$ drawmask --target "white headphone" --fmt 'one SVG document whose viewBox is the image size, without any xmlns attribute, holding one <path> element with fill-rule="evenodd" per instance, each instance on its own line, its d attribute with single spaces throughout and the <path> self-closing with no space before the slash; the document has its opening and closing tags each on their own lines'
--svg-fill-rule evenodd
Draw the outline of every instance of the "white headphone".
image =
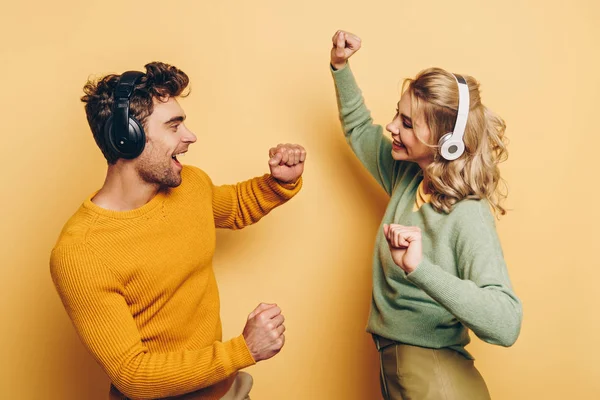
<svg viewBox="0 0 600 400">
<path fill-rule="evenodd" d="M 453 131 L 445 134 L 441 137 L 438 143 L 440 150 L 441 156 L 445 159 L 449 161 L 455 160 L 463 154 L 465 149 L 463 138 L 468 116 L 470 104 L 469 90 L 465 79 L 460 75 L 456 75 L 452 74 L 457 83 L 459 91 L 459 100 L 457 117 Z"/>
</svg>

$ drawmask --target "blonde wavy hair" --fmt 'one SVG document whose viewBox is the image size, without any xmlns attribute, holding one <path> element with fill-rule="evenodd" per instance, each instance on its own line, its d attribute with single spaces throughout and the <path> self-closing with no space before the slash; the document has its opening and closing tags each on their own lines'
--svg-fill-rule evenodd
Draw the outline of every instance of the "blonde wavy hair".
<svg viewBox="0 0 600 400">
<path fill-rule="evenodd" d="M 463 75 L 468 85 L 470 97 L 470 107 L 464 137 L 465 153 L 455 161 L 446 161 L 439 153 L 438 141 L 445 134 L 453 131 L 458 109 L 458 86 L 452 74 L 440 68 L 430 68 L 422 71 L 413 79 L 406 79 L 402 86 L 402 92 L 410 94 L 413 116 L 423 115 L 425 121 L 431 132 L 431 142 L 427 143 L 415 132 L 418 140 L 435 150 L 434 161 L 423 171 L 430 177 L 427 189 L 432 193 L 431 204 L 436 211 L 449 213 L 456 203 L 464 199 L 487 199 L 497 216 L 506 214 L 506 210 L 502 205 L 507 195 L 506 184 L 500 175 L 498 164 L 506 160 L 508 155 L 506 147 L 508 142 L 504 135 L 506 127 L 504 120 L 481 103 L 479 84 L 473 77 Z"/>
</svg>

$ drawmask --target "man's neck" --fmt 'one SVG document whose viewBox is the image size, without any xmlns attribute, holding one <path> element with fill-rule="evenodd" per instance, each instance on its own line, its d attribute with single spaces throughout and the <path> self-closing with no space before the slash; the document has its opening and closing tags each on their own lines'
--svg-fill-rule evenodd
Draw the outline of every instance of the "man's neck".
<svg viewBox="0 0 600 400">
<path fill-rule="evenodd" d="M 105 181 L 102 187 L 98 192 L 91 200 L 95 204 L 102 208 L 114 211 L 130 211 L 141 207 L 154 198 L 160 190 L 160 186 L 156 184 L 151 184 L 144 181 L 134 169 L 132 166 L 125 165 L 119 162 L 117 164 L 109 165 Z"/>
</svg>

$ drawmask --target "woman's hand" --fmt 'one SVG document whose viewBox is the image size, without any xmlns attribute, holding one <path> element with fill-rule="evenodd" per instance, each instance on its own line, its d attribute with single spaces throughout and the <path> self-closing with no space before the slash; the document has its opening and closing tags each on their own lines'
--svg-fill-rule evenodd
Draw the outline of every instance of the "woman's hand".
<svg viewBox="0 0 600 400">
<path fill-rule="evenodd" d="M 411 227 L 394 224 L 383 224 L 384 234 L 388 243 L 393 261 L 407 274 L 413 272 L 421 262 L 422 258 L 422 241 L 420 228 L 415 226 Z"/>
<path fill-rule="evenodd" d="M 331 65 L 337 70 L 343 68 L 350 57 L 361 48 L 361 39 L 357 36 L 347 32 L 339 30 L 334 35 L 332 39 L 333 43 L 333 47 L 331 51 Z"/>
</svg>

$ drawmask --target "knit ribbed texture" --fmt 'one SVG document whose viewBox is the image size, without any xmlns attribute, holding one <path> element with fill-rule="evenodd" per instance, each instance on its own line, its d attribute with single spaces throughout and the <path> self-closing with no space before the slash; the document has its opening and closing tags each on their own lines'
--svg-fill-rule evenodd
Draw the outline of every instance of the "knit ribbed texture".
<svg viewBox="0 0 600 400">
<path fill-rule="evenodd" d="M 293 197 L 301 189 L 301 179 L 295 184 L 281 184 L 269 175 L 233 185 L 214 186 L 207 175 L 197 168 L 185 166 L 182 172 L 182 183 L 179 187 L 160 193 L 142 207 L 131 211 L 119 212 L 102 209 L 88 199 L 66 224 L 52 253 L 50 263 L 51 275 L 67 312 L 84 344 L 104 369 L 120 393 L 113 388 L 110 398 L 118 398 L 122 394 L 133 399 L 156 399 L 196 392 L 185 399 L 219 399 L 230 388 L 235 371 L 255 364 L 242 335 L 222 343 L 219 296 L 212 265 L 216 237 L 215 228 L 239 229 L 256 222 L 276 207 Z"/>
<path fill-rule="evenodd" d="M 438 213 L 428 204 L 423 204 L 413 213 L 418 187 L 423 179 L 422 171 L 416 163 L 394 161 L 391 155 L 392 147 L 391 140 L 384 136 L 382 127 L 374 124 L 349 66 L 333 72 L 342 124 L 347 141 L 364 166 L 391 197 L 377 235 L 373 260 L 373 293 L 367 331 L 408 344 L 431 348 L 452 348 L 471 358 L 465 347 L 469 342 L 468 328 L 486 342 L 507 346 L 513 344 L 520 331 L 522 316 L 521 303 L 512 290 L 494 221 L 487 201 L 463 200 L 448 214 Z M 383 231 L 383 223 L 420 227 L 422 232 L 423 262 L 408 276 L 393 262 Z"/>
</svg>

